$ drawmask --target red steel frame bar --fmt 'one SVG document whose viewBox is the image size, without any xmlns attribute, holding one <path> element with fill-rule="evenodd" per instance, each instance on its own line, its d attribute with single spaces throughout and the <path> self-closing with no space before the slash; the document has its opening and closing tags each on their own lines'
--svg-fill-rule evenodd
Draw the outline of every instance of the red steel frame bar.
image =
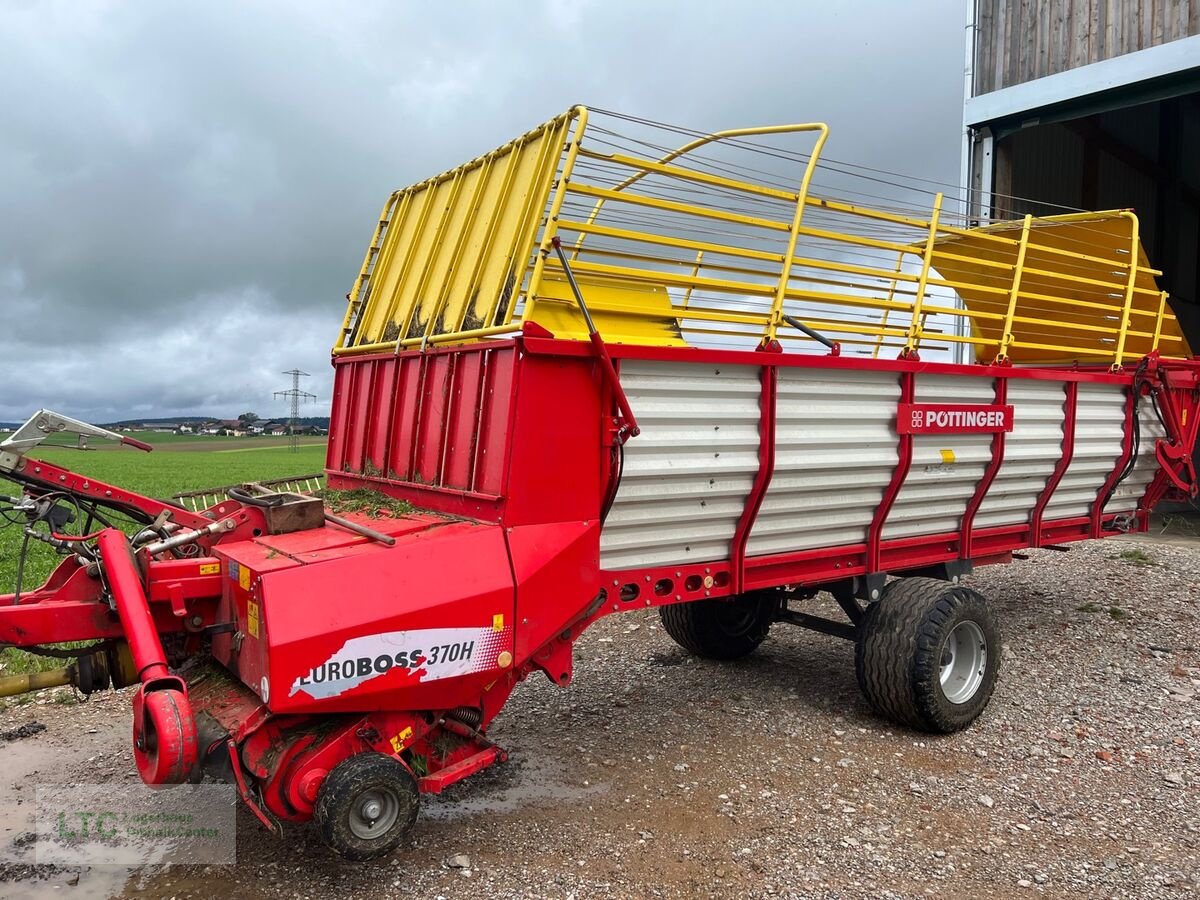
<svg viewBox="0 0 1200 900">
<path fill-rule="evenodd" d="M 898 462 L 891 481 L 885 491 L 868 529 L 866 549 L 866 573 L 874 573 L 880 571 L 880 548 L 882 531 L 892 507 L 907 477 L 912 462 L 913 452 L 913 434 L 908 433 L 898 435 Z M 902 373 L 899 403 L 914 403 L 915 385 L 915 378 L 912 370 Z"/>
<path fill-rule="evenodd" d="M 1004 458 L 1006 431 L 997 431 L 993 436 L 990 461 L 978 484 L 974 494 L 968 503 L 962 518 L 959 551 L 960 558 L 967 560 L 972 559 L 972 532 L 975 517 L 1003 463 Z M 1007 403 L 1008 378 L 1001 375 L 995 378 L 995 404 L 1000 407 Z"/>
<path fill-rule="evenodd" d="M 743 593 L 746 549 L 751 532 L 774 472 L 775 450 L 777 379 L 778 371 L 776 365 L 764 364 L 761 369 L 759 464 L 759 468 L 737 525 L 731 544 L 731 564 L 735 593 Z"/>
<path fill-rule="evenodd" d="M 1029 546 L 1034 547 L 1041 547 L 1044 514 L 1049 502 L 1069 467 L 1074 457 L 1074 449 L 1078 392 L 1078 382 L 1070 381 L 1065 384 L 1064 416 L 1062 450 L 1059 459 L 1035 505 L 1031 516 Z"/>
<path fill-rule="evenodd" d="M 1136 382 L 1129 387 L 1126 400 L 1124 430 L 1122 441 L 1122 452 L 1115 467 L 1105 481 L 1092 505 L 1090 518 L 1091 522 L 1090 537 L 1099 539 L 1102 535 L 1102 526 L 1103 510 L 1109 495 L 1117 484 L 1134 451 L 1133 444 L 1133 425 L 1137 400 L 1136 391 L 1141 389 Z"/>
<path fill-rule="evenodd" d="M 200 528 L 212 524 L 212 520 L 198 513 L 117 487 L 77 473 L 44 460 L 27 458 L 19 473 L 35 479 L 48 490 L 52 489 L 73 492 L 86 497 L 91 497 L 102 503 L 126 506 L 137 509 L 151 519 L 164 512 L 168 512 L 172 520 L 187 528 Z"/>
</svg>

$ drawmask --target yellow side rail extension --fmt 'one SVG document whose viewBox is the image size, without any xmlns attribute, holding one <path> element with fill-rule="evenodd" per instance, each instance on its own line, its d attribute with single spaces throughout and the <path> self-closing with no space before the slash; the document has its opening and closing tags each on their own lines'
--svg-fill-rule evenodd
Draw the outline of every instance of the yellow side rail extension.
<svg viewBox="0 0 1200 900">
<path fill-rule="evenodd" d="M 775 340 L 823 351 L 819 343 L 836 342 L 848 356 L 913 355 L 967 344 L 979 362 L 1123 364 L 1156 349 L 1165 356 L 1186 357 L 1191 352 L 1140 245 L 1137 217 L 1127 210 L 1025 216 L 1009 221 L 981 221 L 964 194 L 930 191 L 914 180 L 822 157 L 830 132 L 824 124 L 808 123 L 700 132 L 578 106 L 487 154 L 388 197 L 349 299 L 335 355 L 376 353 L 479 340 L 514 333 L 533 321 L 560 337 L 586 341 L 589 332 L 553 246 L 559 240 L 599 330 L 610 343 L 751 347 Z"/>
</svg>

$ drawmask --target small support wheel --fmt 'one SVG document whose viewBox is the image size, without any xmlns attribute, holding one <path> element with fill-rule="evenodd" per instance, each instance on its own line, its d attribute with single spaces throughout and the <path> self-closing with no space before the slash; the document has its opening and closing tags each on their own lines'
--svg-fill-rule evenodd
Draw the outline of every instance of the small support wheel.
<svg viewBox="0 0 1200 900">
<path fill-rule="evenodd" d="M 187 781 L 198 760 L 198 745 L 195 721 L 184 692 L 168 688 L 145 692 L 144 685 L 136 694 L 134 703 L 133 746 L 136 765 L 144 783 L 151 785 L 179 784 Z"/>
<path fill-rule="evenodd" d="M 765 640 L 781 604 L 777 593 L 770 591 L 755 591 L 727 599 L 709 599 L 660 606 L 660 616 L 665 631 L 678 644 L 691 653 L 708 659 L 729 660 L 741 658 L 752 652 Z"/>
<path fill-rule="evenodd" d="M 364 861 L 378 858 L 394 851 L 402 842 L 418 818 L 419 796 L 416 781 L 407 767 L 393 757 L 378 752 L 365 752 L 350 757 L 339 764 L 326 776 L 319 789 L 315 812 L 315 818 L 324 842 L 344 859 L 351 861 Z"/>
<path fill-rule="evenodd" d="M 885 586 L 879 601 L 869 606 L 861 621 L 856 648 L 856 676 L 864 696 L 881 715 L 903 725 L 931 733 L 951 733 L 967 727 L 983 712 L 993 693 L 1000 665 L 1000 632 L 984 597 L 974 590 L 927 577 L 902 578 Z"/>
</svg>

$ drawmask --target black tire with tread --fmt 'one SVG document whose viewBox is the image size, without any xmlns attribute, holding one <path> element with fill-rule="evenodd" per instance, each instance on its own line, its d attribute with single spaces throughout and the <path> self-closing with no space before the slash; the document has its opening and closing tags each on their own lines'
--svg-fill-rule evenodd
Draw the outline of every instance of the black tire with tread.
<svg viewBox="0 0 1200 900">
<path fill-rule="evenodd" d="M 401 844 L 416 821 L 419 807 L 419 795 L 415 779 L 407 767 L 393 757 L 377 752 L 364 752 L 347 758 L 333 768 L 321 783 L 314 816 L 324 842 L 344 859 L 357 862 L 375 859 L 393 852 Z M 385 789 L 393 791 L 400 801 L 401 806 L 395 825 L 379 838 L 363 839 L 350 830 L 349 818 L 355 799 L 365 791 L 372 789 Z"/>
<path fill-rule="evenodd" d="M 743 657 L 754 651 L 766 638 L 780 605 L 777 595 L 769 590 L 744 594 L 732 599 L 708 599 L 660 606 L 660 616 L 665 631 L 676 643 L 689 652 L 700 657 L 717 660 L 731 660 Z"/>
<path fill-rule="evenodd" d="M 895 722 L 924 732 L 947 734 L 966 728 L 981 714 L 992 696 L 998 674 L 1001 648 L 999 630 L 984 597 L 972 589 L 931 578 L 913 577 L 890 582 L 884 589 L 879 600 L 868 607 L 859 628 L 855 659 L 856 676 L 862 693 L 878 713 Z M 960 704 L 951 703 L 942 691 L 939 675 L 942 654 L 949 635 L 964 620 L 973 621 L 981 630 L 988 646 L 984 678 L 972 698 Z"/>
</svg>

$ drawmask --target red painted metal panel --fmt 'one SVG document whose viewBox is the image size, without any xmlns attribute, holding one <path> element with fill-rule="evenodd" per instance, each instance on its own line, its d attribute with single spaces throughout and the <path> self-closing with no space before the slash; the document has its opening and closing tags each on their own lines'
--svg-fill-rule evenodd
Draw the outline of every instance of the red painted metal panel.
<svg viewBox="0 0 1200 900">
<path fill-rule="evenodd" d="M 469 491 L 471 486 L 475 444 L 477 437 L 477 418 L 480 407 L 481 384 L 485 361 L 488 353 L 458 354 L 454 378 L 443 467 L 442 485 Z"/>
<path fill-rule="evenodd" d="M 349 432 L 346 438 L 344 455 L 342 461 L 342 468 L 357 472 L 363 471 L 366 431 L 366 423 L 372 414 L 370 389 L 375 362 L 367 365 L 356 367 L 352 374 L 347 405 L 350 411 L 347 425 Z"/>
<path fill-rule="evenodd" d="M 367 435 L 366 446 L 366 462 L 371 466 L 369 470 L 382 473 L 387 471 L 388 463 L 388 445 L 392 425 L 393 405 L 393 396 L 398 360 L 379 360 L 375 365 L 375 370 L 366 422 Z"/>
<path fill-rule="evenodd" d="M 417 355 L 397 358 L 398 368 L 392 414 L 392 431 L 390 438 L 388 477 L 403 480 L 410 479 L 412 472 L 412 462 L 414 453 L 419 391 L 423 375 L 425 360 Z"/>
<path fill-rule="evenodd" d="M 326 469 L 343 470 L 345 445 L 349 431 L 349 407 L 347 401 L 349 390 L 348 386 L 353 377 L 355 366 L 335 365 L 333 392 L 331 404 L 329 441 L 327 446 Z"/>
<path fill-rule="evenodd" d="M 473 462 L 472 489 L 485 494 L 500 494 L 503 486 L 505 458 L 515 399 L 517 354 L 514 348 L 491 350 L 485 371 L 481 398 L 482 402 L 478 423 L 478 434 Z"/>
<path fill-rule="evenodd" d="M 438 355 L 429 359 L 420 398 L 420 415 L 415 452 L 415 479 L 427 484 L 440 484 L 441 467 L 452 373 L 455 359 L 452 355 Z"/>
<path fill-rule="evenodd" d="M 541 357 L 522 357 L 515 412 L 504 449 L 507 453 L 505 489 L 505 524 L 512 526 L 545 522 L 599 519 L 604 494 L 603 470 L 599 455 L 609 452 L 604 443 L 603 420 L 613 412 L 601 407 L 601 375 L 592 359 L 584 361 Z"/>
</svg>

